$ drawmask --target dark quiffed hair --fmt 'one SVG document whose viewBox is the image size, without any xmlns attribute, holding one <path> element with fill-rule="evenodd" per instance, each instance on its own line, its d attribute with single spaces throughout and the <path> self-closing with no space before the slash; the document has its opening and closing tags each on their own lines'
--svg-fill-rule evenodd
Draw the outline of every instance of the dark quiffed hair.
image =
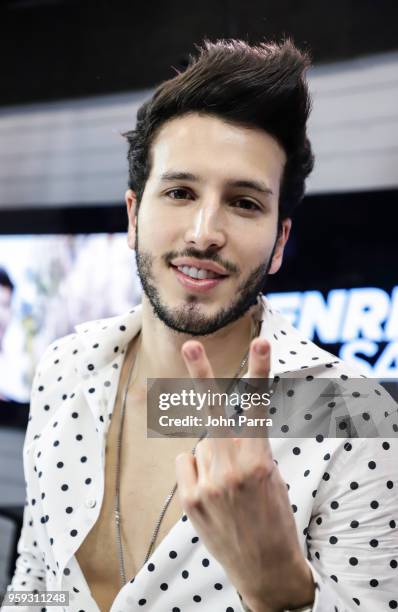
<svg viewBox="0 0 398 612">
<path fill-rule="evenodd" d="M 0 267 L 0 286 L 1 286 L 5 287 L 9 289 L 12 293 L 14 289 L 14 285 L 11 280 L 5 269 L 4 269 Z"/>
<path fill-rule="evenodd" d="M 194 112 L 216 116 L 231 123 L 251 128 L 263 129 L 275 138 L 285 151 L 287 158 L 281 183 L 279 206 L 279 221 L 290 216 L 304 196 L 306 178 L 313 168 L 314 159 L 306 131 L 306 124 L 311 108 L 311 101 L 305 77 L 306 70 L 310 64 L 308 54 L 299 50 L 289 38 L 280 43 L 264 42 L 254 47 L 241 40 L 204 41 L 196 58 L 191 55 L 187 69 L 159 85 L 152 97 L 138 109 L 136 128 L 124 134 L 128 142 L 129 187 L 136 192 L 138 207 L 151 169 L 150 146 L 162 125 L 170 119 Z"/>
</svg>

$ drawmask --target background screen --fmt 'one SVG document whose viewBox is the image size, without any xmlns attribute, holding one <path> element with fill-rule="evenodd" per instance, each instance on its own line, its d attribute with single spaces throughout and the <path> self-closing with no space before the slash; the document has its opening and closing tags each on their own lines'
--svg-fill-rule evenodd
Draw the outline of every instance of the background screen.
<svg viewBox="0 0 398 612">
<path fill-rule="evenodd" d="M 0 399 L 28 403 L 33 374 L 38 360 L 48 344 L 57 338 L 73 332 L 75 325 L 86 320 L 108 317 L 122 313 L 139 300 L 141 291 L 136 273 L 134 253 L 127 247 L 125 235 L 121 233 L 99 234 L 0 236 L 0 267 L 10 278 L 14 287 L 10 307 L 6 308 L 3 302 L 3 324 L 0 330 Z"/>
<path fill-rule="evenodd" d="M 384 191 L 359 194 L 330 195 L 307 197 L 296 213 L 282 268 L 276 275 L 270 276 L 266 292 L 273 305 L 310 339 L 359 368 L 362 373 L 380 378 L 398 377 L 398 263 L 396 230 L 398 223 L 397 191 Z M 140 301 L 141 288 L 136 271 L 134 253 L 127 247 L 125 211 L 122 207 L 90 207 L 58 210 L 1 213 L 0 266 L 8 275 L 14 286 L 10 305 L 2 303 L 0 326 L 0 399 L 27 403 L 35 367 L 46 346 L 56 338 L 72 332 L 75 325 L 84 321 L 121 314 Z"/>
</svg>

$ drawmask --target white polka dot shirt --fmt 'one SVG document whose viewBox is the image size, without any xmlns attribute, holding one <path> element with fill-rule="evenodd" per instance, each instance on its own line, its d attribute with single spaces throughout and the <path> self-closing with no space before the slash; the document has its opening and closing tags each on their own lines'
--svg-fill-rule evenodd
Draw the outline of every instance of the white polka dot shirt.
<svg viewBox="0 0 398 612">
<path fill-rule="evenodd" d="M 104 493 L 104 451 L 126 347 L 141 328 L 141 309 L 141 304 L 124 315 L 77 326 L 75 332 L 50 345 L 38 365 L 32 389 L 30 414 L 24 447 L 24 467 L 26 483 L 26 502 L 15 573 L 8 590 L 68 590 L 70 595 L 69 607 L 51 606 L 54 611 L 95 612 L 99 610 L 75 556 L 76 552 L 98 518 Z M 395 408 L 382 388 L 371 384 L 367 398 L 349 397 L 345 406 L 361 401 L 362 415 L 367 413 L 383 432 L 383 418 L 387 424 L 384 437 L 329 437 L 318 434 L 310 437 L 284 437 L 270 438 L 273 455 L 286 482 L 301 546 L 315 580 L 315 601 L 308 609 L 314 612 L 379 612 L 398 609 L 398 488 L 397 417 L 392 425 L 394 434 L 389 434 Z M 219 563 L 204 546 L 187 516 L 183 515 L 160 543 L 144 566 L 121 588 L 109 612 L 244 612 L 244 604 Z M 302 382 L 335 379 L 340 384 L 359 375 L 338 359 L 304 338 L 277 312 L 272 310 L 264 297 L 261 333 L 271 344 L 271 376 L 296 378 Z M 296 398 L 297 417 L 308 418 L 308 410 Z M 40 607 L 17 606 L 26 611 L 46 610 Z M 2 612 L 10 612 L 16 608 L 3 605 Z"/>
</svg>

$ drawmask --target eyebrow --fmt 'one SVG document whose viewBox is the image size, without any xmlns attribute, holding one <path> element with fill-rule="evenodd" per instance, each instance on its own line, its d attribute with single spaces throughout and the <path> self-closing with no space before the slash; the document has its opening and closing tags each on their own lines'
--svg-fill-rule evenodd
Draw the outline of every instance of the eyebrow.
<svg viewBox="0 0 398 612">
<path fill-rule="evenodd" d="M 251 189 L 263 194 L 273 195 L 273 191 L 264 183 L 261 181 L 250 179 L 239 179 L 237 180 L 233 180 L 227 181 L 227 185 L 231 187 L 237 187 Z M 185 181 L 200 182 L 200 177 L 191 173 L 187 172 L 170 171 L 162 174 L 160 178 L 161 182 Z"/>
</svg>

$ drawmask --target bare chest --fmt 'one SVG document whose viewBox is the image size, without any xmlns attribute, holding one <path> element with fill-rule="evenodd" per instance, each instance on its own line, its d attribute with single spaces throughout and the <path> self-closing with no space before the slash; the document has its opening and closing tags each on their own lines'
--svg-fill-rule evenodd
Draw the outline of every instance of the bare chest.
<svg viewBox="0 0 398 612">
<path fill-rule="evenodd" d="M 121 523 L 120 528 L 126 577 L 129 581 L 144 564 L 155 528 L 166 499 L 171 492 L 175 483 L 175 457 L 181 452 L 190 452 L 196 441 L 192 440 L 146 438 L 146 402 L 131 395 L 127 404 L 123 430 L 120 472 L 120 505 Z M 117 400 L 107 437 L 104 498 L 98 519 L 76 553 L 76 557 L 89 585 L 93 596 L 102 611 L 109 610 L 122 585 L 120 575 L 115 517 L 116 481 L 118 437 L 120 422 L 120 401 Z M 181 517 L 183 512 L 176 490 L 162 520 L 152 551 L 152 553 Z"/>
</svg>

